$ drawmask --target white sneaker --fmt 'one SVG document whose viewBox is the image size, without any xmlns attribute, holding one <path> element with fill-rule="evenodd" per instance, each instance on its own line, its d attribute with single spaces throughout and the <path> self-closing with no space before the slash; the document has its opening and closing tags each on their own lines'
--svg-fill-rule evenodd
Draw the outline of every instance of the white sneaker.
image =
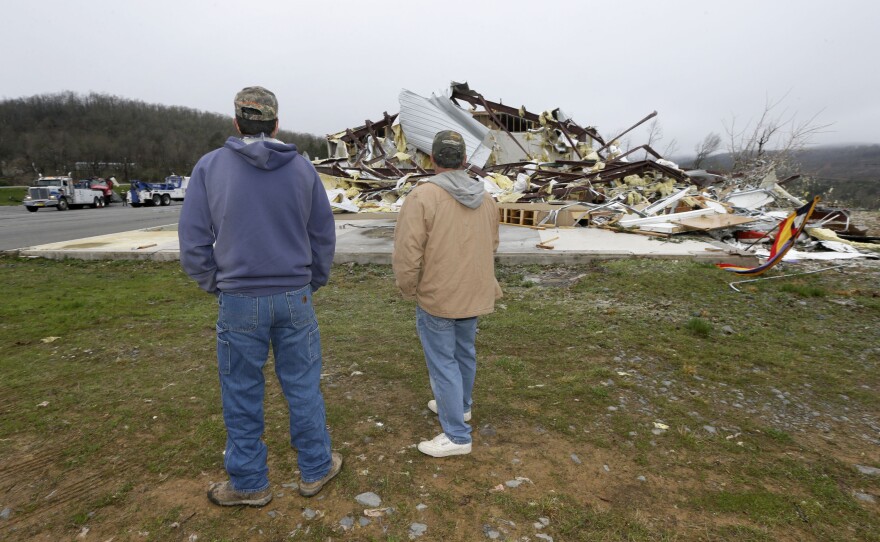
<svg viewBox="0 0 880 542">
<path fill-rule="evenodd" d="M 418 450 L 427 455 L 434 457 L 445 457 L 455 455 L 461 455 L 470 454 L 472 447 L 472 443 L 462 444 L 454 444 L 443 432 L 431 440 L 427 441 L 423 441 L 418 444 Z"/>
<path fill-rule="evenodd" d="M 436 414 L 438 413 L 436 400 L 430 400 L 427 406 L 430 411 Z M 471 411 L 464 412 L 463 421 L 467 422 L 471 420 Z"/>
</svg>

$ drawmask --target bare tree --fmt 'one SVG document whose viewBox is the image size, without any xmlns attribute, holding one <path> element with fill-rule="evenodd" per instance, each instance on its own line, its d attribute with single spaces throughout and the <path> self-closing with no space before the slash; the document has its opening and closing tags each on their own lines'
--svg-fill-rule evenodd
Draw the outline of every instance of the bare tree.
<svg viewBox="0 0 880 542">
<path fill-rule="evenodd" d="M 665 158 L 669 158 L 673 156 L 678 150 L 678 144 L 676 139 L 672 139 L 664 148 L 662 154 Z"/>
<path fill-rule="evenodd" d="M 646 144 L 653 148 L 664 138 L 663 130 L 657 119 L 655 117 L 647 127 L 647 139 Z M 644 158 L 646 161 L 649 157 L 649 153 L 646 150 Z"/>
<path fill-rule="evenodd" d="M 693 169 L 699 169 L 708 156 L 715 152 L 720 148 L 722 140 L 718 134 L 713 132 L 707 135 L 700 144 L 695 147 L 695 151 L 696 155 L 693 161 L 692 166 Z"/>
<path fill-rule="evenodd" d="M 765 175 L 770 169 L 788 170 L 796 168 L 795 153 L 809 145 L 813 137 L 824 132 L 832 124 L 821 124 L 817 120 L 821 111 L 804 120 L 799 120 L 796 113 L 792 113 L 783 105 L 787 94 L 778 100 L 766 99 L 764 109 L 757 121 L 747 123 L 741 128 L 737 127 L 735 117 L 724 123 L 728 139 L 728 150 L 733 161 L 733 170 L 754 177 Z"/>
</svg>

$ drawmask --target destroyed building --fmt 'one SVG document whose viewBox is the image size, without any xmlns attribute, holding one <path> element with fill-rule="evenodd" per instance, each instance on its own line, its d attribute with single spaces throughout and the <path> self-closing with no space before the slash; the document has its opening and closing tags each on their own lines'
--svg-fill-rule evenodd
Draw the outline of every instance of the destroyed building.
<svg viewBox="0 0 880 542">
<path fill-rule="evenodd" d="M 558 108 L 536 112 L 523 106 L 516 108 L 488 100 L 464 83 L 452 83 L 445 93 L 427 98 L 404 89 L 399 94 L 400 110 L 327 136 L 329 158 L 314 161 L 335 212 L 396 212 L 416 182 L 433 174 L 430 157 L 433 135 L 442 130 L 455 130 L 464 136 L 468 158 L 467 170 L 499 202 L 502 223 L 531 227 L 587 226 L 608 228 L 664 237 L 687 232 L 704 232 L 734 245 L 772 230 L 789 209 L 805 204 L 781 186 L 793 178 L 778 181 L 773 170 L 762 172 L 760 178 L 734 178 L 702 170 L 686 171 L 645 144 L 623 151 L 617 141 L 658 114 L 654 111 L 620 133 L 604 138 L 595 127 L 581 125 Z M 846 210 L 819 208 L 813 225 L 846 235 L 866 235 L 853 224 Z"/>
</svg>

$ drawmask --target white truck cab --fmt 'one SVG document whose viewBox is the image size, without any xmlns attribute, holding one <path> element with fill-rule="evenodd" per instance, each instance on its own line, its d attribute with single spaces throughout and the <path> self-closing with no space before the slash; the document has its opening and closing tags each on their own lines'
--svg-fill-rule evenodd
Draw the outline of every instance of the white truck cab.
<svg viewBox="0 0 880 542">
<path fill-rule="evenodd" d="M 37 212 L 40 208 L 55 207 L 58 211 L 63 211 L 73 207 L 89 206 L 93 208 L 103 207 L 106 202 L 102 191 L 89 188 L 89 181 L 76 181 L 69 176 L 41 177 L 35 181 L 34 186 L 29 187 L 23 201 L 25 208 L 30 212 Z"/>
</svg>

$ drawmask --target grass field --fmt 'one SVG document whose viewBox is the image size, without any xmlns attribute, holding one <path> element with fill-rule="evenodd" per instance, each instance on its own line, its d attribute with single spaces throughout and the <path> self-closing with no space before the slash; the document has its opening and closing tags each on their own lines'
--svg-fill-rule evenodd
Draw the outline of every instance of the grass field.
<svg viewBox="0 0 880 542">
<path fill-rule="evenodd" d="M 472 455 L 440 460 L 421 455 L 413 445 L 440 432 L 438 421 L 424 406 L 431 397 L 421 350 L 414 330 L 414 305 L 399 298 L 388 266 L 334 266 L 330 284 L 315 295 L 324 349 L 323 387 L 334 448 L 346 457 L 342 473 L 316 498 L 304 499 L 289 485 L 298 481 L 295 453 L 288 444 L 286 409 L 268 360 L 265 434 L 275 498 L 267 507 L 220 509 L 204 498 L 209 482 L 223 480 L 224 431 L 214 357 L 216 301 L 199 291 L 175 263 L 57 261 L 0 257 L 0 376 L 0 540 L 190 541 L 263 540 L 409 540 L 412 523 L 428 526 L 420 540 L 632 540 L 828 541 L 880 540 L 880 446 L 880 266 L 863 264 L 836 271 L 746 285 L 739 295 L 727 287 L 732 276 L 710 266 L 681 261 L 622 260 L 575 267 L 502 267 L 497 271 L 505 294 L 495 313 L 480 320 Z M 384 515 L 367 517 L 354 497 L 369 490 L 381 496 Z"/>
<path fill-rule="evenodd" d="M 21 187 L 0 187 L 0 206 L 7 206 L 22 205 L 22 200 L 27 192 L 27 188 Z"/>
</svg>

